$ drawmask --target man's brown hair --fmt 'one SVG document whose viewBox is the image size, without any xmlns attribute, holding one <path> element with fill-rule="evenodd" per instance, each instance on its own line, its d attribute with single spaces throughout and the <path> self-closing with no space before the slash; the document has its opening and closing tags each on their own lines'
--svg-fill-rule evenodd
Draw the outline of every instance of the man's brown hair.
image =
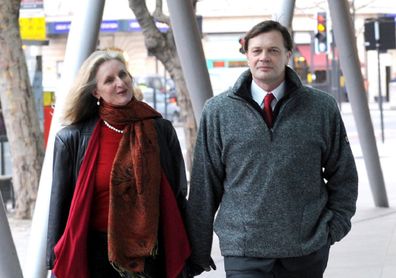
<svg viewBox="0 0 396 278">
<path fill-rule="evenodd" d="M 285 48 L 289 51 L 293 51 L 293 41 L 289 32 L 287 28 L 279 23 L 279 22 L 271 20 L 267 20 L 262 22 L 261 22 L 254 26 L 251 30 L 247 32 L 244 38 L 244 49 L 245 53 L 247 52 L 248 48 L 249 40 L 254 37 L 262 33 L 266 33 L 272 31 L 279 31 L 282 35 L 284 43 Z"/>
</svg>

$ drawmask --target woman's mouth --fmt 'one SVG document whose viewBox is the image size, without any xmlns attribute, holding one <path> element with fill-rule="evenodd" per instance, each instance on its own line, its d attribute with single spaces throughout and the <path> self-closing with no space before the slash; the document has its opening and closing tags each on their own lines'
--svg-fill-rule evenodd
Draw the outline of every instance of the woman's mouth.
<svg viewBox="0 0 396 278">
<path fill-rule="evenodd" d="M 122 90 L 115 93 L 119 95 L 125 94 L 129 91 L 127 90 Z"/>
</svg>

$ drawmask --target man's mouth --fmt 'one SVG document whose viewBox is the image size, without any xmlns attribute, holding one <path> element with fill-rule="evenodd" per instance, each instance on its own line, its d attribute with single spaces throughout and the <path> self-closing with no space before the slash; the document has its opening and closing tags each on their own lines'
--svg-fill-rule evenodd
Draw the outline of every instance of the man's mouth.
<svg viewBox="0 0 396 278">
<path fill-rule="evenodd" d="M 272 70 L 272 67 L 268 66 L 260 66 L 256 68 L 259 70 L 266 71 Z"/>
</svg>

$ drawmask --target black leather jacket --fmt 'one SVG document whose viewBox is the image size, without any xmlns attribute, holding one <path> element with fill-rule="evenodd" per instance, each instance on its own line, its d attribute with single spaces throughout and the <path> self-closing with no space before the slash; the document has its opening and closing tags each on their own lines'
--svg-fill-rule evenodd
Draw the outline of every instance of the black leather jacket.
<svg viewBox="0 0 396 278">
<path fill-rule="evenodd" d="M 55 245 L 62 235 L 65 228 L 76 182 L 81 164 L 91 135 L 98 119 L 92 119 L 90 121 L 65 127 L 58 132 L 55 139 L 53 165 L 53 176 L 49 215 L 47 239 L 47 269 L 53 269 L 55 256 L 53 250 Z M 184 162 L 178 139 L 175 131 L 171 123 L 167 120 L 160 118 L 155 120 L 155 124 L 158 136 L 158 142 L 160 146 L 160 155 L 161 165 L 171 185 L 177 200 L 179 208 L 184 219 L 184 213 L 186 202 L 187 186 Z"/>
</svg>

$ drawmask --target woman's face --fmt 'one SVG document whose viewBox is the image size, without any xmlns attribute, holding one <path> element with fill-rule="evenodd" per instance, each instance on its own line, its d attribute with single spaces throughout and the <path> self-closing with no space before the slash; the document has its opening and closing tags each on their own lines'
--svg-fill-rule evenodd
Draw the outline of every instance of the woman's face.
<svg viewBox="0 0 396 278">
<path fill-rule="evenodd" d="M 117 106 L 121 106 L 125 105 L 130 102 L 133 96 L 132 81 L 131 77 L 123 63 L 115 59 L 104 62 L 101 66 L 100 64 L 96 74 L 96 79 L 97 83 L 96 88 L 93 94 L 97 99 L 102 98 L 106 102 L 112 105 Z"/>
</svg>

